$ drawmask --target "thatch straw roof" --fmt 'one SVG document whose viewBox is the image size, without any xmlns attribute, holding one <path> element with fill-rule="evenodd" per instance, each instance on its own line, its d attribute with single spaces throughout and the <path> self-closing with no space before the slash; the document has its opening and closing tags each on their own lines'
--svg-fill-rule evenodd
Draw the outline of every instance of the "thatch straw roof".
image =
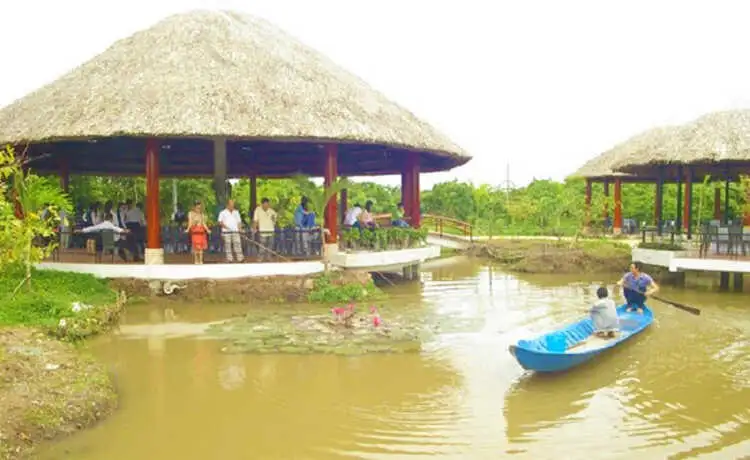
<svg viewBox="0 0 750 460">
<path fill-rule="evenodd" d="M 675 128 L 667 127 L 661 127 L 648 130 L 632 137 L 600 155 L 590 160 L 569 177 L 575 178 L 602 179 L 619 177 L 626 180 L 633 181 L 639 180 L 636 176 L 618 171 L 615 167 L 623 158 L 632 157 L 636 157 L 641 154 L 653 145 L 657 145 L 663 137 L 669 134 Z M 654 176 L 648 176 L 646 177 L 640 177 L 640 180 L 652 180 Z"/>
<path fill-rule="evenodd" d="M 69 149 L 78 152 L 88 139 L 157 137 L 172 139 L 225 137 L 236 142 L 247 141 L 237 149 L 252 150 L 254 141 L 278 143 L 272 149 L 276 155 L 284 153 L 285 145 L 296 141 L 296 152 L 326 141 L 362 146 L 370 161 L 406 151 L 420 151 L 423 170 L 444 170 L 468 162 L 470 155 L 435 129 L 328 59 L 264 20 L 230 11 L 197 11 L 169 17 L 150 28 L 113 44 L 109 49 L 55 81 L 0 110 L 0 143 L 48 143 L 68 142 Z M 361 173 L 386 173 L 391 166 L 375 164 Z M 115 153 L 102 151 L 97 154 L 111 156 Z"/>
<path fill-rule="evenodd" d="M 750 172 L 750 110 L 734 110 L 710 113 L 679 127 L 660 139 L 644 150 L 621 156 L 613 163 L 613 169 L 638 174 L 650 174 L 659 166 L 673 174 L 677 167 L 691 165 L 697 174 L 726 175 L 733 176 L 737 173 Z"/>
</svg>

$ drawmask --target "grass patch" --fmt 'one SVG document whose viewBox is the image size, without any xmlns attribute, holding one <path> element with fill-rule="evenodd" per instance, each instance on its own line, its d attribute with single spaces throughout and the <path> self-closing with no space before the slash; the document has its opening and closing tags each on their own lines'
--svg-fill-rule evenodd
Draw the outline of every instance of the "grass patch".
<svg viewBox="0 0 750 460">
<path fill-rule="evenodd" d="M 9 269 L 0 275 L 0 326 L 31 326 L 40 328 L 62 339 L 78 339 L 96 334 L 117 321 L 125 300 L 109 287 L 107 281 L 96 278 L 91 275 L 47 270 L 33 270 L 30 285 L 21 287 L 13 294 L 25 275 L 21 269 Z"/>
<path fill-rule="evenodd" d="M 475 249 L 475 254 L 490 258 L 504 265 L 511 270 L 528 273 L 549 274 L 602 273 L 624 272 L 632 259 L 632 250 L 629 244 L 607 239 L 586 239 L 575 242 L 570 241 L 520 239 L 498 239 L 489 241 Z"/>
</svg>

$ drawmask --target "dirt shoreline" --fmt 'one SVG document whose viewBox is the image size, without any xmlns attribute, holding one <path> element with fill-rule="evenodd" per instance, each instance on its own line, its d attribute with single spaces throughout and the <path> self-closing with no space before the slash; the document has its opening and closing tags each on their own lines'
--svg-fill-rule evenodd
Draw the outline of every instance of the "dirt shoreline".
<svg viewBox="0 0 750 460">
<path fill-rule="evenodd" d="M 157 297 L 180 302 L 213 302 L 236 303 L 293 303 L 308 302 L 310 293 L 316 288 L 316 280 L 320 278 L 320 274 L 312 275 L 251 277 L 223 280 L 200 279 L 165 283 L 176 287 L 170 294 L 166 294 L 163 282 L 129 278 L 111 279 L 110 286 L 117 291 L 123 291 L 129 296 L 143 299 Z M 357 285 L 366 286 L 372 282 L 372 276 L 366 271 L 335 271 L 330 276 L 335 286 Z"/>
<path fill-rule="evenodd" d="M 116 409 L 118 400 L 114 384 L 105 367 L 71 344 L 59 341 L 35 328 L 0 328 L 0 442 L 0 460 L 28 458 L 40 443 L 71 434 L 89 427 L 103 419 Z"/>
<path fill-rule="evenodd" d="M 632 248 L 626 243 L 608 240 L 589 240 L 571 241 L 563 240 L 499 239 L 484 242 L 475 246 L 468 251 L 470 255 L 489 259 L 498 263 L 510 270 L 523 273 L 542 274 L 612 273 L 623 273 L 632 260 Z"/>
</svg>

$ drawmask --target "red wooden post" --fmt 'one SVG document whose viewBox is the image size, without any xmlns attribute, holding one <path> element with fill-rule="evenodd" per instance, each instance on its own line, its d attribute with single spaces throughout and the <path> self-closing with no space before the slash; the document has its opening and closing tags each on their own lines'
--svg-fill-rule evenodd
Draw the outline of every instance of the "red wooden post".
<svg viewBox="0 0 750 460">
<path fill-rule="evenodd" d="M 720 222 L 722 221 L 722 213 L 721 192 L 721 188 L 717 187 L 716 186 L 714 196 L 714 219 Z"/>
<path fill-rule="evenodd" d="M 329 199 L 325 209 L 324 225 L 329 231 L 326 242 L 329 244 L 334 244 L 338 242 L 338 222 L 337 195 L 335 194 Z M 326 144 L 325 149 L 324 184 L 327 187 L 331 186 L 337 178 L 337 160 L 338 146 L 335 144 Z"/>
<path fill-rule="evenodd" d="M 622 183 L 620 178 L 615 179 L 614 200 L 614 215 L 613 230 L 615 234 L 621 233 L 623 224 L 622 207 L 621 197 L 622 193 Z"/>
<path fill-rule="evenodd" d="M 591 179 L 586 179 L 585 198 L 585 226 L 589 228 L 591 221 L 591 213 L 590 213 L 592 201 L 592 183 Z"/>
<path fill-rule="evenodd" d="M 69 193 L 69 160 L 67 156 L 62 156 L 59 158 L 60 178 L 60 187 L 65 193 Z"/>
<path fill-rule="evenodd" d="M 146 213 L 147 235 L 146 245 L 148 249 L 161 249 L 160 230 L 159 188 L 159 144 L 157 140 L 153 139 L 148 139 L 146 143 Z"/>
<path fill-rule="evenodd" d="M 407 159 L 407 175 L 410 176 L 409 183 L 411 192 L 410 195 L 411 208 L 410 210 L 411 226 L 415 228 L 419 228 L 421 224 L 420 193 L 419 170 L 419 152 L 409 152 Z"/>
</svg>

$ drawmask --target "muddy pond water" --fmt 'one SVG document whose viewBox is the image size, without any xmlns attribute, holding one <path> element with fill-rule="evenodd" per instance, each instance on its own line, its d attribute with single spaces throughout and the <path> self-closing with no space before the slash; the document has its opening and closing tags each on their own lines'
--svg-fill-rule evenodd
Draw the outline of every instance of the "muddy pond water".
<svg viewBox="0 0 750 460">
<path fill-rule="evenodd" d="M 119 460 L 148 459 L 204 460 L 209 459 L 486 459 L 637 458 L 646 459 L 683 458 L 732 459 L 750 455 L 750 295 L 663 290 L 663 296 L 703 308 L 699 318 L 654 302 L 656 324 L 631 342 L 571 372 L 549 378 L 524 372 L 506 350 L 510 343 L 580 317 L 597 283 L 615 280 L 556 277 L 519 277 L 464 259 L 422 273 L 422 283 L 390 288 L 386 311 L 397 309 L 421 312 L 427 321 L 440 326 L 416 353 L 339 356 L 327 354 L 222 354 L 223 343 L 206 335 L 207 324 L 244 314 L 246 308 L 236 305 L 204 305 L 156 304 L 131 306 L 120 332 L 92 343 L 92 351 L 112 368 L 121 394 L 121 409 L 99 426 L 49 446 L 40 454 L 43 459 Z M 273 312 L 283 306 L 253 307 Z"/>
</svg>

